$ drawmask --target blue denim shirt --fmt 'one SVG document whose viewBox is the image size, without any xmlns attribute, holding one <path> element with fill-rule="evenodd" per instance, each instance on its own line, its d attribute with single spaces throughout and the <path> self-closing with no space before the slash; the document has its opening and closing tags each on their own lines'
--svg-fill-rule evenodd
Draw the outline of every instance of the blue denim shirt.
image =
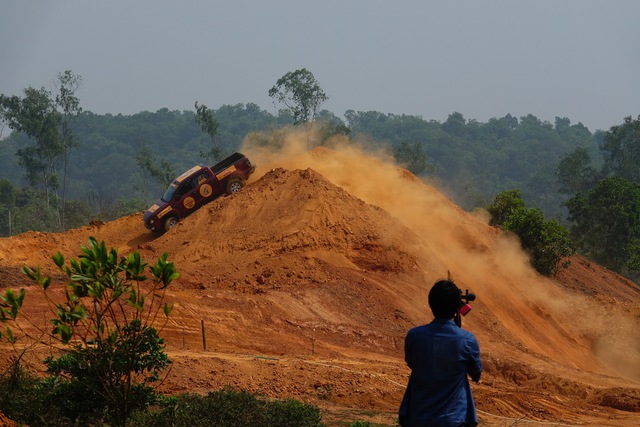
<svg viewBox="0 0 640 427">
<path fill-rule="evenodd" d="M 477 426 L 477 417 L 474 402 L 467 375 L 474 381 L 479 381 L 482 369 L 478 342 L 473 334 L 457 326 L 453 320 L 436 318 L 431 323 L 411 329 L 405 338 L 405 360 L 411 370 L 411 374 L 399 411 L 400 422 L 403 427 L 457 427 L 462 425 Z"/>
</svg>

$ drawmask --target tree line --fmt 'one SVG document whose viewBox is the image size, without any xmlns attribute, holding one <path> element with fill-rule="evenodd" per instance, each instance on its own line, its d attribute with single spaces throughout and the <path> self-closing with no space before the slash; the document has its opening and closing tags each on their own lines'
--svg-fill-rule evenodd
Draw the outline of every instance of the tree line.
<svg viewBox="0 0 640 427">
<path fill-rule="evenodd" d="M 238 149 L 246 135 L 253 132 L 268 132 L 287 126 L 306 126 L 310 123 L 320 124 L 327 135 L 339 133 L 365 147 L 388 150 L 399 164 L 438 187 L 456 203 L 468 210 L 491 207 L 497 196 L 514 195 L 513 190 L 525 205 L 540 211 L 529 218 L 549 218 L 571 232 L 571 239 L 576 248 L 607 266 L 632 276 L 640 267 L 636 249 L 640 236 L 637 219 L 631 206 L 636 200 L 635 184 L 640 186 L 638 121 L 628 117 L 618 126 L 593 132 L 580 123 L 574 124 L 567 118 L 556 117 L 554 123 L 543 121 L 531 114 L 520 117 L 509 115 L 482 122 L 466 119 L 460 112 L 453 112 L 443 122 L 410 115 L 348 110 L 342 118 L 320 107 L 328 98 L 309 70 L 301 69 L 285 74 L 268 92 L 278 109 L 275 115 L 252 103 L 221 106 L 214 110 L 196 101 L 193 111 L 173 111 L 166 108 L 129 115 L 95 114 L 81 109 L 75 93 L 82 79 L 69 71 L 60 74 L 57 91 L 26 89 L 23 97 L 0 96 L 0 120 L 13 131 L 0 145 L 0 234 L 5 236 L 33 229 L 55 231 L 85 224 L 91 219 L 109 220 L 148 207 L 175 175 L 197 163 L 212 162 Z M 611 198 L 618 194 L 626 198 L 618 209 Z M 18 123 L 19 114 L 37 119 Z M 609 215 L 602 215 L 605 204 Z"/>
</svg>

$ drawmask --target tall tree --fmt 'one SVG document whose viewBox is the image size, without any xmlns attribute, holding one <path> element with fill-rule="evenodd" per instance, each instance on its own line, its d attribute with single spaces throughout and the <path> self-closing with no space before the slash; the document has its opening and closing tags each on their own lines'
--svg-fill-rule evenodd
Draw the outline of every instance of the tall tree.
<svg viewBox="0 0 640 427">
<path fill-rule="evenodd" d="M 2 178 L 0 181 L 0 236 L 11 236 L 12 232 L 12 213 L 15 209 L 16 194 L 16 190 L 8 179 Z"/>
<path fill-rule="evenodd" d="M 455 112 L 450 114 L 447 119 L 442 125 L 443 130 L 447 132 L 456 136 L 460 137 L 464 136 L 466 121 L 461 113 Z"/>
<path fill-rule="evenodd" d="M 294 119 L 294 124 L 301 124 L 313 121 L 320 107 L 328 98 L 311 72 L 304 68 L 284 74 L 268 92 L 269 96 L 274 99 L 274 103 L 277 101 L 285 105 L 292 112 Z"/>
<path fill-rule="evenodd" d="M 52 193 L 59 187 L 56 169 L 56 164 L 63 152 L 58 127 L 60 119 L 54 100 L 50 91 L 44 88 L 38 90 L 28 86 L 24 91 L 24 97 L 0 95 L 0 114 L 11 129 L 25 134 L 34 140 L 35 144 L 18 150 L 19 163 L 24 170 L 29 183 L 34 187 L 39 187 L 46 193 L 48 205 Z"/>
<path fill-rule="evenodd" d="M 594 186 L 598 179 L 598 174 L 592 164 L 587 148 L 581 146 L 571 153 L 564 155 L 556 169 L 556 175 L 560 185 L 559 192 L 566 194 L 575 194 L 582 191 L 586 191 Z"/>
<path fill-rule="evenodd" d="M 211 148 L 205 152 L 201 152 L 202 157 L 206 158 L 210 157 L 214 162 L 221 157 L 221 151 L 216 142 L 216 136 L 219 126 L 218 122 L 214 116 L 213 111 L 203 104 L 199 104 L 196 100 L 195 105 L 196 112 L 195 119 L 197 124 L 200 125 L 201 129 L 209 135 L 211 143 Z"/>
<path fill-rule="evenodd" d="M 630 116 L 625 118 L 622 125 L 614 126 L 605 134 L 603 148 L 605 161 L 604 166 L 605 173 L 625 178 L 631 182 L 640 183 L 640 116 L 634 121 Z"/>
<path fill-rule="evenodd" d="M 149 202 L 149 182 L 147 175 L 151 177 L 161 186 L 164 191 L 175 178 L 177 174 L 171 164 L 167 160 L 162 160 L 158 163 L 148 147 L 144 142 L 138 141 L 135 147 L 135 158 L 136 162 L 139 167 L 140 181 L 140 189 L 145 202 Z"/>
<path fill-rule="evenodd" d="M 424 147 L 420 142 L 410 143 L 404 141 L 394 149 L 394 156 L 397 162 L 406 168 L 412 173 L 416 175 L 423 175 L 431 177 L 435 174 L 436 169 L 425 152 Z"/>
<path fill-rule="evenodd" d="M 66 72 L 58 74 L 58 92 L 56 96 L 56 103 L 60 110 L 60 135 L 62 151 L 63 173 L 62 189 L 61 220 L 62 229 L 66 229 L 66 203 L 68 163 L 71 150 L 79 146 L 79 141 L 77 137 L 73 132 L 71 128 L 71 124 L 79 115 L 83 111 L 79 104 L 79 100 L 75 93 L 80 86 L 82 82 L 81 76 L 76 75 L 69 70 L 64 71 Z"/>
<path fill-rule="evenodd" d="M 12 129 L 25 134 L 34 140 L 35 144 L 17 150 L 20 165 L 25 170 L 25 174 L 32 186 L 41 188 L 46 194 L 47 206 L 50 206 L 51 197 L 57 195 L 57 191 L 60 187 L 58 176 L 59 163 L 62 162 L 63 170 L 63 191 L 60 215 L 60 227 L 64 229 L 64 213 L 66 197 L 67 169 L 70 150 L 79 145 L 70 125 L 78 116 L 82 110 L 79 105 L 79 100 L 74 93 L 80 86 L 82 79 L 68 70 L 58 75 L 56 95 L 44 87 L 38 90 L 30 87 L 24 90 L 24 97 L 0 95 L 0 118 Z"/>
<path fill-rule="evenodd" d="M 637 250 L 640 245 L 640 185 L 621 177 L 610 177 L 599 181 L 595 187 L 588 191 L 578 193 L 566 203 L 569 213 L 569 219 L 572 223 L 571 231 L 573 238 L 585 254 L 601 264 L 623 274 L 640 271 L 634 261 L 637 256 Z"/>
</svg>

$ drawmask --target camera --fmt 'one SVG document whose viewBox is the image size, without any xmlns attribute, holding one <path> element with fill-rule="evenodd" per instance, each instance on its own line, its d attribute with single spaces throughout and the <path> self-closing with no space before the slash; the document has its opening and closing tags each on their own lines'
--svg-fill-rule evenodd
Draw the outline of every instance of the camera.
<svg viewBox="0 0 640 427">
<path fill-rule="evenodd" d="M 465 316 L 471 311 L 471 307 L 469 304 L 470 301 L 474 301 L 476 299 L 476 295 L 474 293 L 470 293 L 467 289 L 463 295 L 460 289 L 460 300 L 458 313 L 456 313 L 454 320 L 457 325 L 461 328 L 461 316 Z"/>
<path fill-rule="evenodd" d="M 468 288 L 465 292 L 465 294 L 461 294 L 460 309 L 459 308 L 460 313 L 462 316 L 466 316 L 469 312 L 471 310 L 471 306 L 469 304 L 470 301 L 474 301 L 476 297 L 474 293 L 469 293 Z"/>
</svg>

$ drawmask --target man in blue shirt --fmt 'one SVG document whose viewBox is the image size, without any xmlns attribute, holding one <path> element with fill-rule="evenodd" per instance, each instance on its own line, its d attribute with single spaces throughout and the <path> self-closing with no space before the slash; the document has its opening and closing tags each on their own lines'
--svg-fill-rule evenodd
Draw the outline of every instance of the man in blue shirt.
<svg viewBox="0 0 640 427">
<path fill-rule="evenodd" d="M 467 375 L 475 382 L 479 381 L 482 369 L 478 342 L 473 334 L 457 326 L 453 320 L 461 305 L 461 290 L 450 280 L 442 280 L 435 283 L 429 293 L 429 305 L 435 318 L 431 323 L 410 329 L 405 340 L 405 360 L 411 370 L 409 381 L 399 411 L 400 426 L 405 427 L 464 427 L 477 425 L 477 417 L 474 402 Z"/>
</svg>

